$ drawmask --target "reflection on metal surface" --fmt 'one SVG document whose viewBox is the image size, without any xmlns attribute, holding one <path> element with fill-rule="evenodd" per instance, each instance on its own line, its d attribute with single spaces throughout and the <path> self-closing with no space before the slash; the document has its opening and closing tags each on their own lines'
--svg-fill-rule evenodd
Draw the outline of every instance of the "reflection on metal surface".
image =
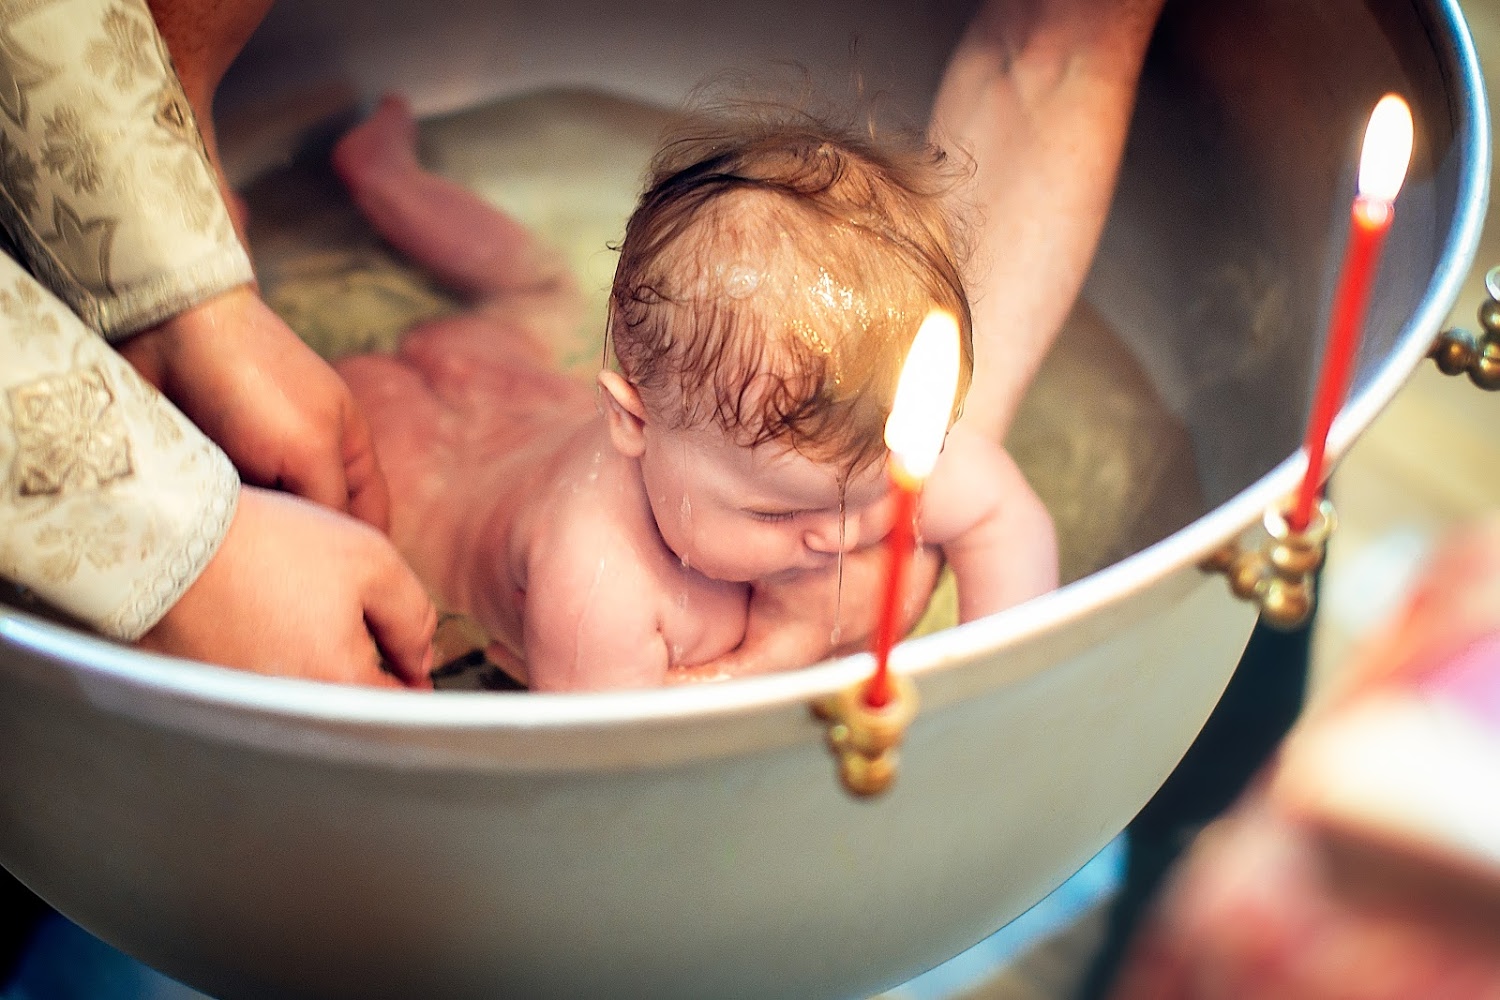
<svg viewBox="0 0 1500 1000">
<path fill-rule="evenodd" d="M 1489 298 L 1479 306 L 1478 315 L 1482 333 L 1477 334 L 1462 328 L 1452 328 L 1439 335 L 1429 355 L 1445 375 L 1467 374 L 1476 386 L 1491 391 L 1500 389 L 1500 265 L 1487 272 L 1485 283 Z"/>
<path fill-rule="evenodd" d="M 1272 507 L 1265 512 L 1264 524 L 1268 537 L 1259 549 L 1245 548 L 1237 541 L 1230 542 L 1210 555 L 1203 563 L 1204 571 L 1225 573 L 1234 596 L 1257 604 L 1267 623 L 1284 630 L 1296 629 L 1307 621 L 1314 603 L 1314 575 L 1324 560 L 1328 540 L 1337 525 L 1336 514 L 1330 501 L 1325 498 L 1319 502 L 1306 529 L 1299 531 L 1292 528 L 1282 510 Z"/>
</svg>

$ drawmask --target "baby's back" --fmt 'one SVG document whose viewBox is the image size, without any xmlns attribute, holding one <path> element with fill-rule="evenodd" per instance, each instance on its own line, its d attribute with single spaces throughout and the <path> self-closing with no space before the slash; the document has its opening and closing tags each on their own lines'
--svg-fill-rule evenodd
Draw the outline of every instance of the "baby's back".
<svg viewBox="0 0 1500 1000">
<path fill-rule="evenodd" d="M 391 489 L 391 537 L 445 609 L 473 615 L 500 647 L 525 658 L 530 683 L 537 688 L 606 688 L 660 684 L 668 667 L 701 665 L 734 648 L 744 635 L 747 588 L 708 579 L 682 563 L 661 541 L 633 463 L 612 448 L 590 384 L 557 371 L 539 340 L 504 314 L 477 310 L 421 325 L 407 334 L 396 354 L 346 358 L 338 367 L 367 418 Z M 623 643 L 632 629 L 649 635 L 641 643 Z M 508 668 L 520 673 L 520 659 L 511 656 Z"/>
<path fill-rule="evenodd" d="M 542 473 L 577 428 L 591 418 L 594 408 L 589 385 L 550 368 L 523 327 L 479 310 L 422 324 L 407 333 L 396 354 L 354 356 L 337 364 L 370 425 L 375 447 L 391 489 L 391 537 L 431 588 L 445 598 L 462 589 L 465 567 L 481 553 L 474 551 L 475 518 L 515 508 L 528 483 Z"/>
</svg>

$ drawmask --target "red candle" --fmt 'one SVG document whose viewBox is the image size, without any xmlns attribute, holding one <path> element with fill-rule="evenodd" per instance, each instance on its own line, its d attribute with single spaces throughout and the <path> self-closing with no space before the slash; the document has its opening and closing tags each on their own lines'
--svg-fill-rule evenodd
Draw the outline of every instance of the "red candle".
<svg viewBox="0 0 1500 1000">
<path fill-rule="evenodd" d="M 1294 531 L 1306 530 L 1323 483 L 1327 437 L 1331 424 L 1346 395 L 1384 239 L 1393 219 L 1393 203 L 1405 176 L 1412 145 L 1412 123 L 1409 108 L 1401 98 L 1389 94 L 1377 104 L 1366 131 L 1360 165 L 1359 190 L 1352 209 L 1350 236 L 1330 315 L 1325 354 L 1304 442 L 1307 464 L 1292 511 L 1286 520 Z"/>
<path fill-rule="evenodd" d="M 1347 393 L 1354 355 L 1359 343 L 1383 240 L 1394 216 L 1390 202 L 1360 197 L 1353 204 L 1349 242 L 1331 312 L 1325 357 L 1304 441 L 1307 465 L 1288 524 L 1295 531 L 1305 530 L 1321 489 L 1327 435 L 1334 417 Z"/>
<path fill-rule="evenodd" d="M 956 319 L 946 312 L 934 311 L 923 320 L 901 371 L 891 411 L 885 426 L 885 441 L 891 452 L 888 468 L 894 492 L 894 522 L 886 539 L 887 573 L 875 636 L 876 669 L 864 689 L 864 702 L 872 708 L 883 708 L 894 697 L 889 670 L 889 656 L 901 618 L 905 576 L 914 548 L 914 524 L 921 488 L 936 462 L 951 421 L 959 373 L 959 331 Z"/>
<path fill-rule="evenodd" d="M 888 704 L 892 696 L 888 660 L 902 614 L 902 601 L 906 571 L 915 548 L 914 521 L 921 484 L 902 474 L 897 463 L 892 461 L 890 475 L 895 496 L 895 519 L 886 540 L 888 568 L 875 638 L 874 653 L 877 666 L 865 690 L 865 701 L 871 707 L 880 708 Z"/>
</svg>

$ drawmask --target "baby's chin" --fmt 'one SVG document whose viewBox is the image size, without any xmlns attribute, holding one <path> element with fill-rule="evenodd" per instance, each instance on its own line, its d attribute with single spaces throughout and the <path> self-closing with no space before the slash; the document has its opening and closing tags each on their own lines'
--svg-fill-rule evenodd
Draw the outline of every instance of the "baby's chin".
<svg viewBox="0 0 1500 1000">
<path fill-rule="evenodd" d="M 770 564 L 763 562 L 754 563 L 728 560 L 716 562 L 689 558 L 684 563 L 704 576 L 717 581 L 734 584 L 775 583 L 788 582 L 809 573 L 815 573 L 830 569 L 836 565 L 836 556 L 829 555 L 826 559 L 820 559 L 814 564 L 796 564 L 788 566 L 784 563 Z"/>
<path fill-rule="evenodd" d="M 764 572 L 752 578 L 753 582 L 772 584 L 787 583 L 811 575 L 827 572 L 834 568 L 835 560 L 830 558 L 827 562 L 812 566 L 797 566 L 782 568 L 773 572 Z"/>
<path fill-rule="evenodd" d="M 769 566 L 762 564 L 753 565 L 741 563 L 706 563 L 702 565 L 690 559 L 687 564 L 704 576 L 723 583 L 746 585 L 759 582 L 778 582 L 792 578 L 805 570 L 799 567 Z"/>
</svg>

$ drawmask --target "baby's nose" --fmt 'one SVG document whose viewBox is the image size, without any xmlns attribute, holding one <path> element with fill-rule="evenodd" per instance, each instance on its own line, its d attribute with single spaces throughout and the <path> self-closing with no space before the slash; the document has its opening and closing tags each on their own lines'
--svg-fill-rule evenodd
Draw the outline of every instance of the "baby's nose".
<svg viewBox="0 0 1500 1000">
<path fill-rule="evenodd" d="M 842 549 L 846 551 L 857 546 L 859 535 L 859 525 L 858 518 L 853 516 L 840 517 L 836 515 L 818 518 L 805 532 L 804 541 L 807 548 L 815 552 L 833 554 L 838 552 Z"/>
</svg>

